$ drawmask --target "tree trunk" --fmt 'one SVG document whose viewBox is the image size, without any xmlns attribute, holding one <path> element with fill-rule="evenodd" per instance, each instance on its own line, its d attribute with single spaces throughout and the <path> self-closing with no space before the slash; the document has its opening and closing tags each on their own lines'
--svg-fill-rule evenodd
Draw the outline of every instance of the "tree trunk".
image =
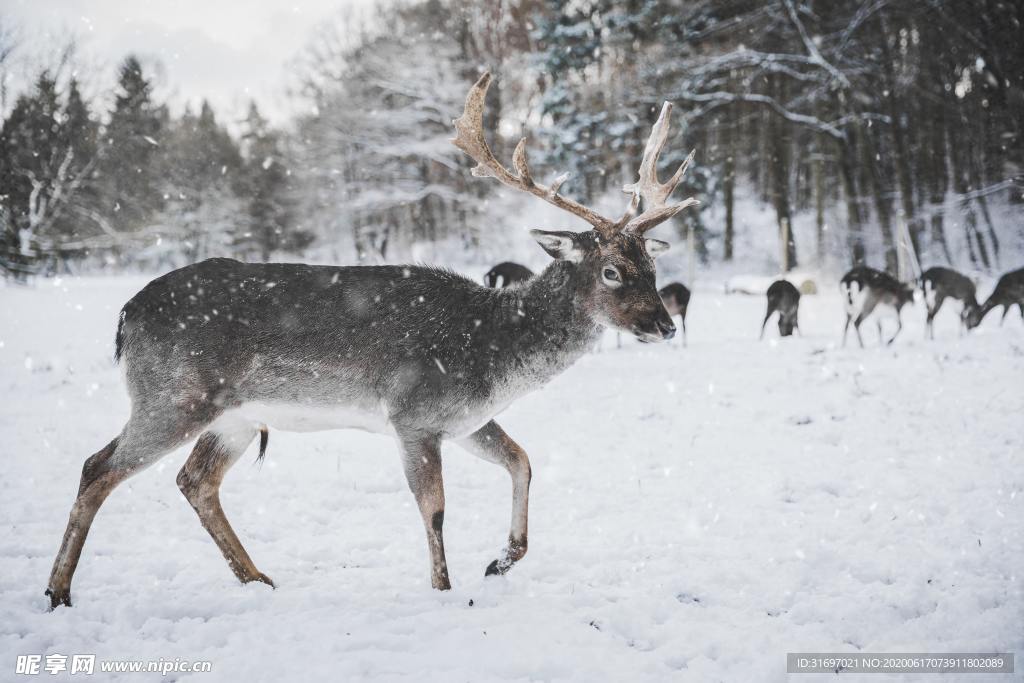
<svg viewBox="0 0 1024 683">
<path fill-rule="evenodd" d="M 898 264 L 892 226 L 892 209 L 889 199 L 885 196 L 886 182 L 882 161 L 876 151 L 875 136 L 878 132 L 873 128 L 867 128 L 861 132 L 862 165 L 872 190 L 873 197 L 884 249 L 885 271 L 895 275 L 898 271 Z"/>
<path fill-rule="evenodd" d="M 879 37 L 882 48 L 884 81 L 888 92 L 886 99 L 888 113 L 892 121 L 891 126 L 894 146 L 893 153 L 897 181 L 900 189 L 901 209 L 908 228 L 915 252 L 919 254 L 919 236 L 922 226 L 916 214 L 913 190 L 913 185 L 904 119 L 910 117 L 910 109 L 899 100 L 897 92 L 897 81 L 894 69 L 894 57 L 889 44 L 889 28 L 884 12 L 879 12 Z"/>
<path fill-rule="evenodd" d="M 816 261 L 819 268 L 823 266 L 825 257 L 825 197 L 824 154 L 819 141 L 812 164 L 815 211 L 816 239 Z"/>
<path fill-rule="evenodd" d="M 945 130 L 945 118 L 938 107 L 937 118 L 931 128 L 930 155 L 929 173 L 930 177 L 929 188 L 929 197 L 931 216 L 931 239 L 933 243 L 939 245 L 948 264 L 954 265 L 945 232 L 944 222 L 945 198 L 949 184 L 949 176 L 947 168 L 947 150 Z"/>
<path fill-rule="evenodd" d="M 971 250 L 972 261 L 987 270 L 991 267 L 990 255 L 985 240 L 978 227 L 974 203 L 971 193 L 973 188 L 970 179 L 970 150 L 965 147 L 968 143 L 962 134 L 962 127 L 968 125 L 960 116 L 961 120 L 954 120 L 954 125 L 949 128 L 949 146 L 952 164 L 954 190 L 960 197 L 960 204 L 964 219 L 965 238 Z M 950 105 L 956 107 L 955 102 Z"/>
<path fill-rule="evenodd" d="M 730 129 L 726 143 L 725 157 L 723 167 L 723 195 L 725 206 L 724 252 L 723 257 L 725 261 L 732 261 L 734 253 L 734 202 L 735 180 L 735 160 L 734 155 L 735 145 L 734 140 L 737 133 L 734 129 Z"/>
<path fill-rule="evenodd" d="M 865 263 L 865 250 L 862 231 L 863 224 L 859 205 L 855 169 L 855 148 L 856 142 L 854 133 L 852 128 L 847 131 L 847 138 L 837 142 L 840 172 L 847 209 L 847 241 L 850 252 L 852 265 L 861 265 Z"/>
<path fill-rule="evenodd" d="M 792 217 L 789 182 L 789 124 L 773 111 L 770 115 L 769 140 L 771 187 L 771 198 L 776 211 L 783 255 L 781 267 L 785 271 L 792 269 L 798 265 L 792 225 Z M 779 102 L 784 100 L 784 85 L 777 77 L 773 77 L 773 95 Z"/>
</svg>

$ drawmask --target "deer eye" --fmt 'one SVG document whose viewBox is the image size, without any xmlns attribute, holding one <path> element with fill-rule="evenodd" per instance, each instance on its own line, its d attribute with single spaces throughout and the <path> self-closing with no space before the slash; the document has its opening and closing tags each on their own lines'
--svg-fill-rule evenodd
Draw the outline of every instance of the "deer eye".
<svg viewBox="0 0 1024 683">
<path fill-rule="evenodd" d="M 602 271 L 602 278 L 605 284 L 611 287 L 618 287 L 621 283 L 621 278 L 617 270 L 613 267 L 609 266 L 605 266 Z"/>
</svg>

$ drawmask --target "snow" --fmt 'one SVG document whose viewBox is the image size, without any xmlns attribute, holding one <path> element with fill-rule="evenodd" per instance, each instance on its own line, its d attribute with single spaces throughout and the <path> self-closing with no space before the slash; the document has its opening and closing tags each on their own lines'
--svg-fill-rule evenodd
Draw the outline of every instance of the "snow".
<svg viewBox="0 0 1024 683">
<path fill-rule="evenodd" d="M 689 347 L 607 343 L 542 390 L 515 403 L 498 421 L 530 454 L 533 466 L 529 555 L 505 577 L 482 576 L 507 538 L 512 489 L 506 472 L 447 445 L 445 538 L 453 591 L 432 592 L 423 528 L 391 440 L 358 432 L 272 433 L 265 465 L 254 466 L 256 447 L 227 475 L 223 506 L 257 565 L 278 584 L 240 586 L 174 483 L 187 452 L 178 451 L 117 489 L 97 516 L 73 585 L 74 608 L 48 613 L 43 590 L 77 487 L 82 462 L 120 430 L 130 406 L 111 356 L 118 309 L 146 280 L 124 277 L 40 281 L 35 288 L 0 288 L 0 385 L 5 393 L 0 422 L 5 467 L 0 482 L 0 677 L 9 678 L 17 654 L 94 653 L 100 658 L 212 660 L 213 674 L 171 675 L 166 680 L 521 680 L 784 680 L 788 651 L 1024 651 L 1021 569 L 1024 564 L 1024 429 L 1024 326 L 1015 311 L 1002 328 L 995 313 L 968 337 L 960 338 L 954 311 L 939 313 L 935 342 L 924 342 L 924 304 L 904 309 L 905 330 L 892 347 L 878 347 L 873 322 L 863 326 L 867 349 L 837 347 L 844 317 L 837 289 L 825 282 L 820 295 L 802 297 L 801 337 L 779 340 L 772 321 L 765 342 L 758 343 L 763 297 L 724 295 L 722 285 L 696 290 L 688 315 Z"/>
</svg>

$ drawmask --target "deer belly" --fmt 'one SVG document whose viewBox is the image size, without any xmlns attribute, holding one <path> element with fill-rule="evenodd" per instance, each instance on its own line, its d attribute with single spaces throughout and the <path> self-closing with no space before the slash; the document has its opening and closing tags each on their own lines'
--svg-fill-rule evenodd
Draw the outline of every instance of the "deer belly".
<svg viewBox="0 0 1024 683">
<path fill-rule="evenodd" d="M 226 412 L 224 418 L 238 418 L 258 424 L 264 424 L 273 429 L 297 432 L 308 432 L 338 429 L 358 429 L 374 433 L 389 434 L 393 433 L 383 406 L 376 410 L 358 406 L 254 402 L 248 402 Z"/>
</svg>

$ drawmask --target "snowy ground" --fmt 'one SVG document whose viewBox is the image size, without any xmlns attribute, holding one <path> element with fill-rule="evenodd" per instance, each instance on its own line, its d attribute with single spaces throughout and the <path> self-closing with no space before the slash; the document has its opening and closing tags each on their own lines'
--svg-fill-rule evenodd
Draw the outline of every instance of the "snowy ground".
<svg viewBox="0 0 1024 683">
<path fill-rule="evenodd" d="M 588 357 L 543 390 L 515 404 L 499 421 L 530 452 L 534 468 L 528 556 L 507 577 L 484 579 L 483 571 L 505 540 L 510 509 L 510 484 L 504 471 L 447 446 L 445 541 L 454 590 L 432 592 L 423 530 L 390 439 L 354 432 L 295 435 L 274 431 L 262 470 L 248 456 L 229 474 L 223 490 L 224 508 L 257 564 L 279 587 L 239 586 L 173 481 L 187 453 L 180 450 L 115 491 L 96 519 L 73 586 L 74 608 L 47 613 L 43 590 L 78 483 L 81 462 L 115 435 L 127 417 L 128 401 L 110 357 L 117 310 L 145 280 L 117 278 L 41 282 L 35 289 L 0 289 L 0 437 L 4 446 L 0 493 L 0 680 L 13 678 L 16 654 L 95 653 L 102 659 L 211 660 L 214 671 L 187 680 L 579 680 L 784 681 L 786 651 L 1017 651 L 1017 671 L 1024 670 L 1024 595 L 1024 327 L 1015 312 L 1002 329 L 995 314 L 968 338 L 959 339 L 951 311 L 940 317 L 936 342 L 923 342 L 923 308 L 907 311 L 904 335 L 890 348 L 879 348 L 873 324 L 865 326 L 868 349 L 838 348 L 843 313 L 834 293 L 804 298 L 801 339 L 757 341 L 763 300 L 698 290 L 691 305 L 688 349 L 634 344 Z"/>
</svg>

